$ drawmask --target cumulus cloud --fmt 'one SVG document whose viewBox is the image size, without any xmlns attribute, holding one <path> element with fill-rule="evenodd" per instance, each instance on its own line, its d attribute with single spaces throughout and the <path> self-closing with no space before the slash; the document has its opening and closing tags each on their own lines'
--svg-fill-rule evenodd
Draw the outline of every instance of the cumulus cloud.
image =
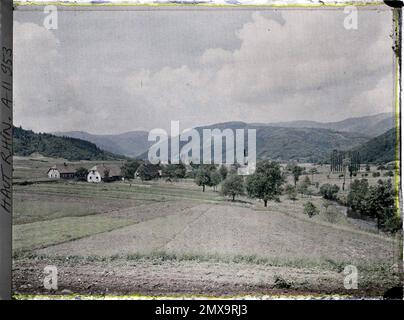
<svg viewBox="0 0 404 320">
<path fill-rule="evenodd" d="M 392 99 L 392 70 L 393 54 L 391 48 L 391 11 L 359 11 L 359 30 L 345 30 L 343 24 L 345 16 L 342 10 L 286 10 L 273 15 L 257 12 L 243 14 L 243 19 L 235 16 L 228 19 L 244 20 L 230 35 L 217 41 L 206 41 L 205 49 L 190 51 L 184 57 L 183 48 L 198 41 L 183 34 L 182 42 L 168 47 L 150 46 L 151 39 L 142 39 L 148 44 L 122 42 L 122 51 L 128 46 L 138 46 L 139 51 L 148 52 L 153 63 L 153 69 L 132 65 L 136 55 L 125 55 L 126 51 L 120 52 L 120 59 L 108 63 L 108 59 L 102 59 L 103 47 L 89 44 L 94 52 L 94 59 L 83 53 L 81 63 L 74 61 L 69 56 L 70 66 L 63 66 L 62 42 L 66 46 L 63 38 L 57 39 L 51 32 L 32 24 L 16 24 L 16 65 L 25 70 L 25 75 L 20 74 L 17 79 L 19 87 L 16 96 L 17 111 L 16 118 L 32 127 L 34 118 L 45 130 L 55 130 L 55 125 L 46 124 L 55 110 L 66 119 L 59 127 L 64 130 L 77 129 L 99 132 L 119 132 L 136 129 L 168 128 L 171 120 L 180 120 L 183 128 L 212 123 L 236 120 L 251 122 L 265 122 L 304 119 L 331 121 L 349 117 L 391 111 Z M 23 61 L 30 50 L 44 51 L 44 61 L 39 60 L 37 66 L 32 68 Z M 200 33 L 206 38 L 215 37 L 212 33 L 220 33 L 220 22 L 210 19 L 211 27 Z M 190 33 L 208 20 L 195 14 L 192 20 L 185 20 L 189 25 Z M 29 105 L 37 107 L 40 103 L 38 115 L 28 119 L 23 114 Z M 183 61 L 169 64 L 166 56 L 174 56 L 176 51 Z M 40 83 L 39 89 L 33 86 L 27 91 L 20 89 L 27 86 L 25 81 L 34 81 Z M 177 24 L 171 27 L 171 32 L 185 28 L 179 17 Z M 144 25 L 150 35 L 161 33 L 161 28 L 150 30 Z M 97 34 L 96 41 L 108 41 L 108 36 Z M 91 65 L 93 59 L 107 63 Z M 58 104 L 46 103 L 53 98 Z M 45 69 L 50 60 L 52 67 Z M 44 44 L 46 49 L 39 49 Z"/>
</svg>

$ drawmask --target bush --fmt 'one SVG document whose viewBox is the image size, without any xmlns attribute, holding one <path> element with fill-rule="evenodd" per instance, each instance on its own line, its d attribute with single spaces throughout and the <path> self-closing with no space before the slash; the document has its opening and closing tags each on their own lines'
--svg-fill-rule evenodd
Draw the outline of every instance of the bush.
<svg viewBox="0 0 404 320">
<path fill-rule="evenodd" d="M 304 206 L 304 214 L 308 215 L 310 218 L 314 216 L 319 214 L 319 210 L 313 203 L 309 201 L 310 202 L 306 202 L 306 204 Z"/>
<path fill-rule="evenodd" d="M 373 172 L 372 175 L 374 177 L 380 177 L 380 172 Z"/>
<path fill-rule="evenodd" d="M 211 178 L 210 171 L 206 168 L 202 167 L 198 169 L 195 176 L 195 182 L 198 186 L 202 186 L 203 193 L 204 191 L 205 193 L 205 186 L 209 185 L 211 180 Z"/>
<path fill-rule="evenodd" d="M 291 288 L 292 285 L 282 277 L 277 275 L 275 275 L 274 280 L 274 287 L 280 289 L 287 289 Z"/>
<path fill-rule="evenodd" d="M 325 199 L 332 200 L 336 200 L 337 196 L 337 194 L 340 188 L 336 185 L 335 184 L 333 185 L 326 183 L 327 184 L 323 184 L 320 188 L 320 193 Z"/>
</svg>

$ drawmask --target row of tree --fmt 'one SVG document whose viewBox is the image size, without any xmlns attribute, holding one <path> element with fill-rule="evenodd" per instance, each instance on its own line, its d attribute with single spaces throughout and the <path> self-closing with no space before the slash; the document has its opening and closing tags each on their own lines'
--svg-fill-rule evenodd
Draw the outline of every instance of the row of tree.
<svg viewBox="0 0 404 320">
<path fill-rule="evenodd" d="M 265 207 L 269 200 L 279 201 L 279 197 L 282 193 L 282 185 L 285 181 L 285 177 L 281 170 L 280 166 L 277 162 L 271 161 L 263 161 L 258 163 L 254 174 L 247 176 L 246 180 L 244 180 L 243 176 L 237 175 L 236 169 L 229 170 L 223 166 L 218 169 L 212 165 L 203 165 L 198 168 L 195 177 L 195 183 L 201 187 L 204 192 L 206 186 L 211 186 L 215 188 L 221 183 L 221 193 L 225 196 L 229 196 L 234 201 L 237 196 L 247 193 L 249 197 L 263 200 Z"/>
</svg>

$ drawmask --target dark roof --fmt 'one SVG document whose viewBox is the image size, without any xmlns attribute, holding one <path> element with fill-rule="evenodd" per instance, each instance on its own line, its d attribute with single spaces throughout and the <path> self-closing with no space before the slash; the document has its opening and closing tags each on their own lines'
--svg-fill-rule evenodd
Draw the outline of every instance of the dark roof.
<svg viewBox="0 0 404 320">
<path fill-rule="evenodd" d="M 63 164 L 61 165 L 55 165 L 51 167 L 48 171 L 48 172 L 53 169 L 56 169 L 61 174 L 75 173 L 76 171 L 77 170 L 73 167 L 67 164 Z"/>
<path fill-rule="evenodd" d="M 109 177 L 113 177 L 122 176 L 121 169 L 119 166 L 113 165 L 109 165 L 107 166 L 103 164 L 98 165 L 97 163 L 97 165 L 89 169 L 89 171 L 96 171 L 100 174 L 101 178 L 105 178 L 105 172 L 108 171 L 109 171 Z"/>
</svg>

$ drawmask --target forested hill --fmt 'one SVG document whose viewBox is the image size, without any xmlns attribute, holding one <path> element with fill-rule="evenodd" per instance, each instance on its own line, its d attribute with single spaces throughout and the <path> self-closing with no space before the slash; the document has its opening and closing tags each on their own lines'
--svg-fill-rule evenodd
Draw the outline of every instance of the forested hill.
<svg viewBox="0 0 404 320">
<path fill-rule="evenodd" d="M 354 149 L 360 152 L 361 162 L 366 163 L 385 163 L 390 162 L 395 160 L 396 129 L 394 128 L 370 140 L 359 147 Z"/>
<path fill-rule="evenodd" d="M 57 136 L 45 133 L 36 133 L 30 130 L 25 130 L 20 127 L 13 127 L 14 149 L 14 155 L 24 156 L 28 156 L 33 153 L 39 153 L 48 157 L 63 158 L 71 161 L 76 160 L 108 160 L 123 159 L 124 157 L 102 150 L 92 143 L 84 140 L 74 138 Z"/>
</svg>

